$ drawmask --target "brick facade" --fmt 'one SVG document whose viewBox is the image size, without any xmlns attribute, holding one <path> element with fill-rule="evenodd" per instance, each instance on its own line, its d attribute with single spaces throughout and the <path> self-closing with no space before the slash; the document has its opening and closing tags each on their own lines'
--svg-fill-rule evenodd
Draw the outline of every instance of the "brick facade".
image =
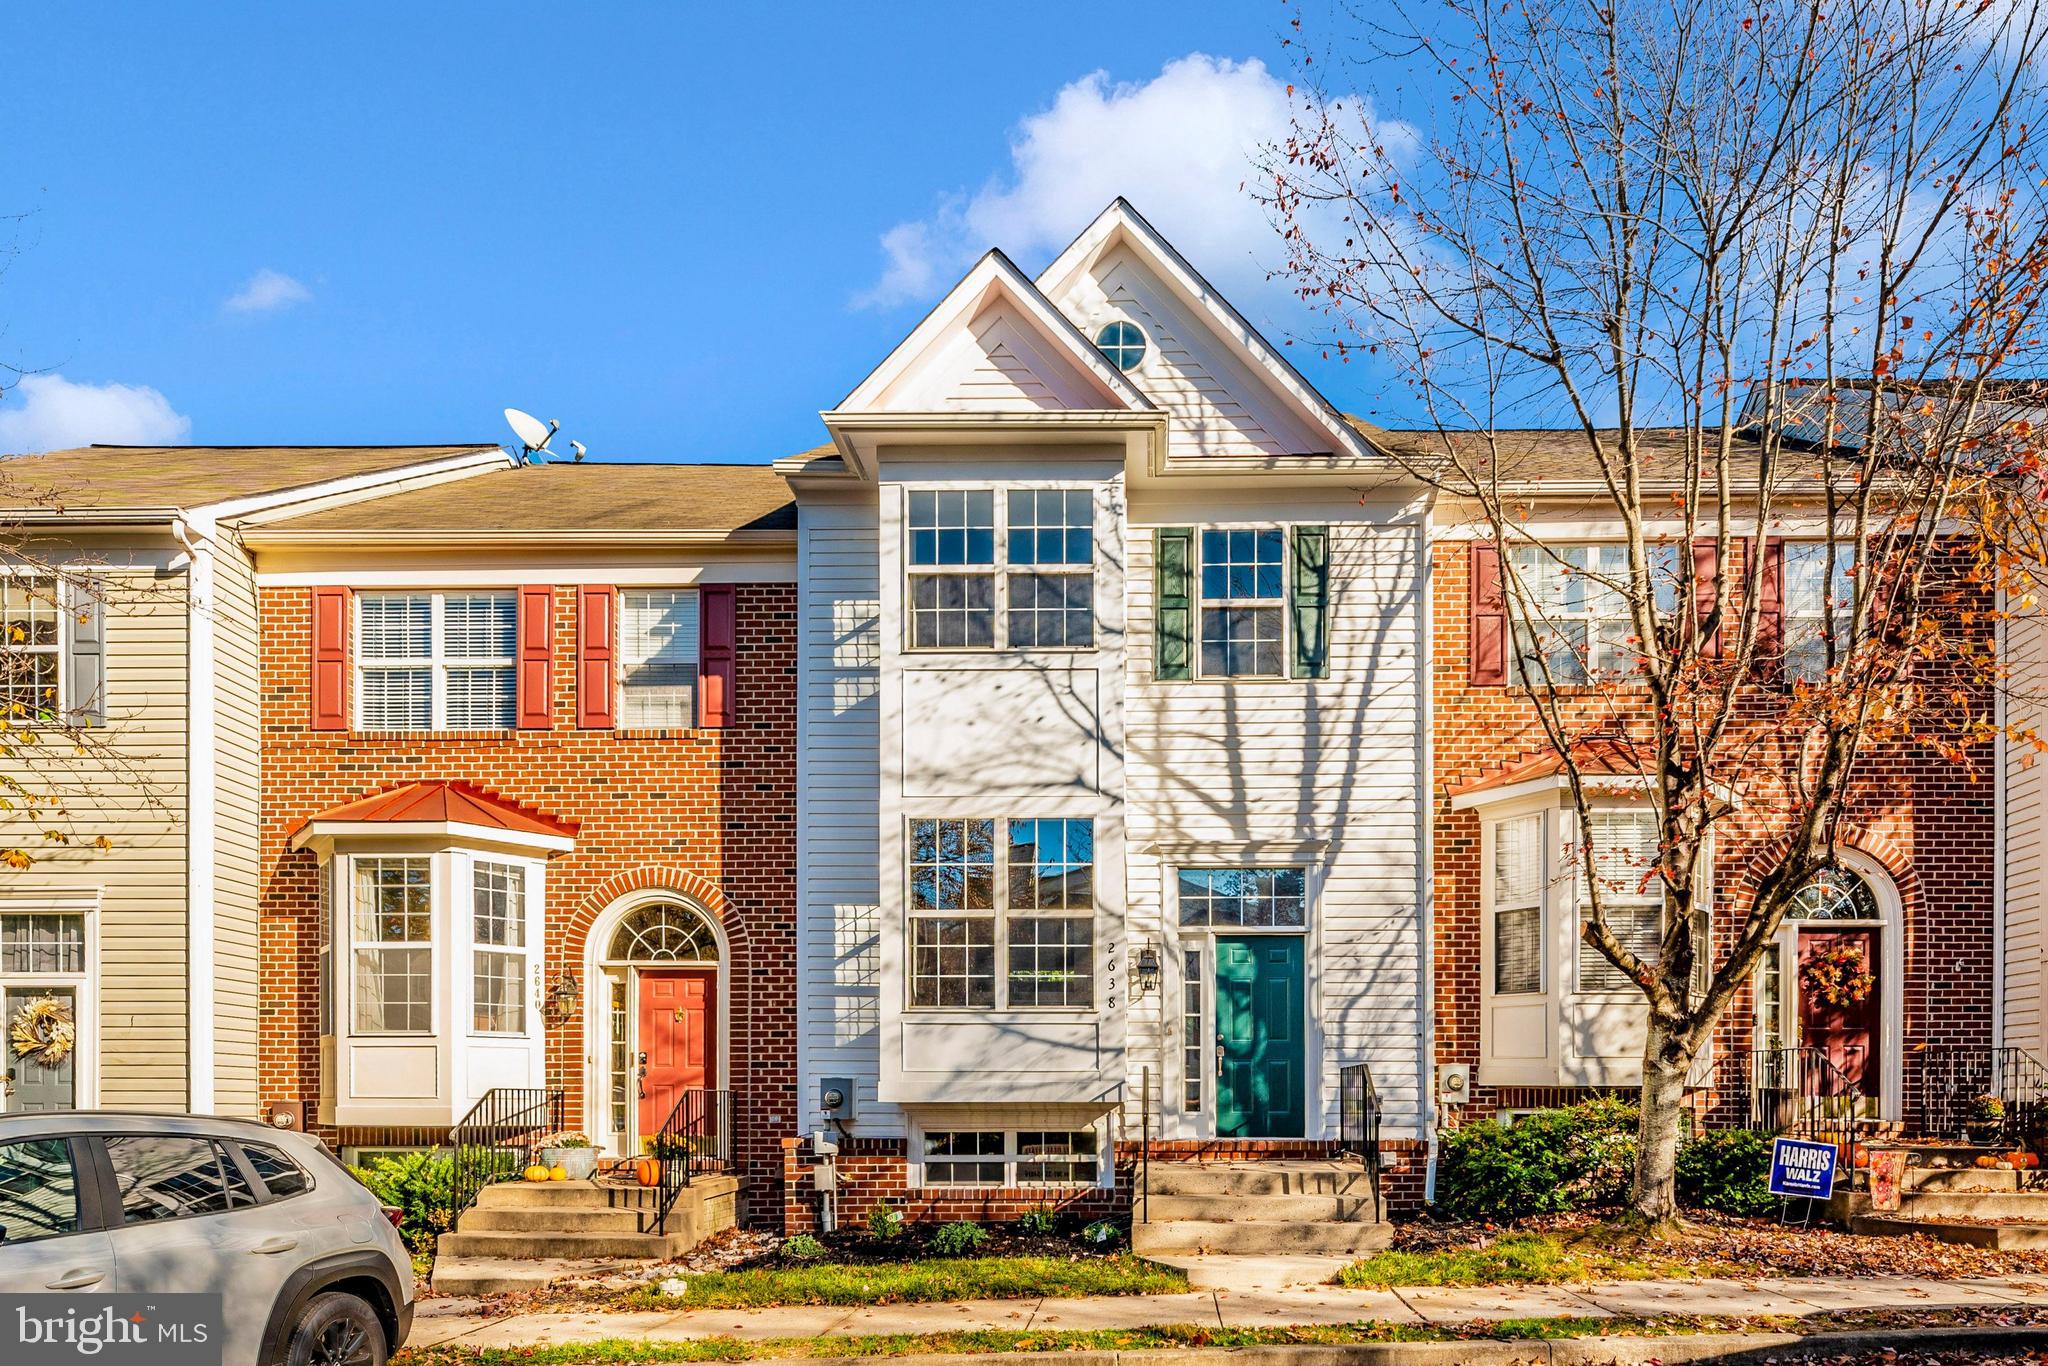
<svg viewBox="0 0 2048 1366">
<path fill-rule="evenodd" d="M 414 780 L 459 779 L 578 826 L 575 849 L 550 861 L 546 882 L 545 980 L 574 975 L 583 997 L 571 1018 L 547 1017 L 547 1084 L 566 1090 L 570 1128 L 584 1127 L 584 1017 L 597 1006 L 593 983 L 583 981 L 586 935 L 597 916 L 620 896 L 655 887 L 677 892 L 717 916 L 731 946 L 719 986 L 728 996 L 730 1087 L 734 1093 L 745 1219 L 770 1226 L 781 1216 L 784 1166 L 780 1140 L 796 1127 L 795 711 L 796 587 L 790 583 L 738 585 L 736 717 L 725 730 L 579 730 L 575 710 L 576 589 L 554 588 L 553 728 L 486 732 L 319 732 L 310 728 L 310 589 L 265 588 L 260 601 L 264 812 L 261 874 L 263 1103 L 302 1102 L 313 1116 L 319 1091 L 317 863 L 311 851 L 291 851 L 289 837 L 309 817 L 344 802 Z M 400 1135 L 364 1131 L 328 1135 L 341 1143 L 390 1142 Z"/>
<path fill-rule="evenodd" d="M 1838 841 L 1883 865 L 1902 900 L 1903 953 L 1902 1034 L 1908 1053 L 1920 1044 L 1989 1046 L 1992 1040 L 1996 838 L 1995 783 L 1988 747 L 1976 773 L 1918 742 L 1873 748 L 1862 762 Z M 1451 809 L 1451 789 L 1550 750 L 1531 699 L 1517 687 L 1475 686 L 1469 682 L 1469 544 L 1449 540 L 1433 550 L 1434 764 L 1432 795 L 1434 818 L 1436 1061 L 1479 1065 L 1481 1043 L 1481 813 Z M 1771 792 L 1778 771 L 1766 746 L 1745 769 L 1744 808 L 1716 830 L 1714 928 L 1717 953 L 1727 952 L 1775 838 Z M 1461 1117 L 1489 1118 L 1496 1109 L 1565 1104 L 1594 1093 L 1584 1088 L 1475 1087 Z M 1746 987 L 1730 1006 L 1716 1034 L 1716 1048 L 1750 1048 L 1755 1007 Z M 1573 722 L 1589 731 L 1613 716 L 1612 697 L 1589 691 Z M 1782 701 L 1777 690 L 1758 686 L 1742 704 L 1754 712 L 1753 732 Z M 1907 1074 L 1905 1100 L 1911 1123 L 1913 1074 Z M 1643 717 L 1624 717 L 1634 730 Z"/>
</svg>

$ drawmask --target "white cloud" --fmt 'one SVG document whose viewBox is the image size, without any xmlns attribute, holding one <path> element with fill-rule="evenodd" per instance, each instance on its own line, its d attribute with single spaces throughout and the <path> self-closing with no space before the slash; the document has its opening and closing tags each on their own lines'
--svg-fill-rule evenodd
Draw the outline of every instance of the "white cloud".
<svg viewBox="0 0 2048 1366">
<path fill-rule="evenodd" d="M 239 290 L 224 301 L 223 308 L 230 313 L 253 314 L 274 312 L 311 300 L 312 295 L 309 289 L 294 277 L 269 268 L 258 269 Z"/>
<path fill-rule="evenodd" d="M 1061 88 L 1050 108 L 1023 119 L 1012 142 L 1010 168 L 976 192 L 949 195 L 930 216 L 896 225 L 880 238 L 887 264 L 879 280 L 855 302 L 876 307 L 929 298 L 950 284 L 981 251 L 994 245 L 1021 259 L 1061 248 L 1119 194 L 1127 198 L 1205 273 L 1223 286 L 1256 284 L 1282 257 L 1284 247 L 1263 210 L 1244 189 L 1259 145 L 1284 139 L 1291 125 L 1288 87 L 1258 60 L 1236 61 L 1196 53 L 1171 61 L 1150 82 L 1112 83 L 1105 72 L 1094 72 Z"/>
<path fill-rule="evenodd" d="M 146 386 L 76 383 L 54 374 L 25 375 L 0 402 L 0 453 L 24 453 L 66 448 L 99 442 L 142 445 L 175 443 L 189 434 L 191 421 L 175 411 L 161 392 Z"/>
</svg>

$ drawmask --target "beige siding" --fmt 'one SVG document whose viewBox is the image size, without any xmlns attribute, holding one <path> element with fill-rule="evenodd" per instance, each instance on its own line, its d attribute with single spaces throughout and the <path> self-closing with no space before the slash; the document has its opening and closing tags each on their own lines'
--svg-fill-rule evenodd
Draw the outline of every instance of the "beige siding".
<svg viewBox="0 0 2048 1366">
<path fill-rule="evenodd" d="M 2042 841 L 2048 830 L 2044 828 L 2043 805 L 2048 797 L 2043 771 L 2048 759 L 2035 753 L 2030 743 L 2009 744 L 2006 780 L 2004 1019 L 2004 1042 L 2048 1057 L 2048 1023 L 2043 1010 L 2043 955 L 2048 952 L 2048 904 L 2044 904 Z M 2048 671 L 2048 630 L 2039 613 L 2017 614 L 2008 626 L 2008 648 L 2013 668 L 2012 723 L 2040 727 L 2044 719 L 2032 699 L 2040 698 Z"/>
<path fill-rule="evenodd" d="M 98 550 L 108 568 L 106 726 L 82 755 L 58 746 L 38 747 L 14 759 L 14 772 L 34 787 L 65 793 L 75 844 L 50 850 L 26 871 L 0 873 L 0 897 L 99 897 L 98 1102 L 104 1106 L 175 1110 L 186 1107 L 186 890 L 185 779 L 187 607 L 183 572 L 129 568 L 141 559 L 168 560 L 168 546 L 132 552 Z M 100 835 L 112 842 L 104 852 L 90 846 Z"/>
<path fill-rule="evenodd" d="M 259 738 L 257 613 L 253 566 L 245 552 L 224 544 L 216 555 L 213 600 L 207 613 L 215 635 L 214 700 L 215 853 L 214 868 L 215 1113 L 254 1116 L 258 1102 L 258 940 Z"/>
</svg>

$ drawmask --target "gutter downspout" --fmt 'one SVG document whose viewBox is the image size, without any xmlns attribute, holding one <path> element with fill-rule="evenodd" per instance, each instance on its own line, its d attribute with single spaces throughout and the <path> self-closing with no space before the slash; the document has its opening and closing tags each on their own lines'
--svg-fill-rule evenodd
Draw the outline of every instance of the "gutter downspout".
<svg viewBox="0 0 2048 1366">
<path fill-rule="evenodd" d="M 1420 1042 L 1419 1112 L 1426 1146 L 1424 1203 L 1434 1203 L 1438 1156 L 1435 1089 L 1433 1082 L 1436 1061 L 1434 1033 L 1434 871 L 1433 866 L 1434 788 L 1434 658 L 1433 627 L 1434 585 L 1433 501 L 1426 498 L 1417 520 L 1421 571 L 1419 578 L 1417 687 L 1418 691 L 1418 856 L 1419 1016 L 1422 1034 Z"/>
<path fill-rule="evenodd" d="M 172 535 L 186 551 L 187 567 L 186 889 L 187 1109 L 205 1115 L 215 1109 L 215 1030 L 216 976 L 214 903 L 217 799 L 215 789 L 215 646 L 212 606 L 214 593 L 213 522 L 181 516 L 171 522 Z"/>
</svg>

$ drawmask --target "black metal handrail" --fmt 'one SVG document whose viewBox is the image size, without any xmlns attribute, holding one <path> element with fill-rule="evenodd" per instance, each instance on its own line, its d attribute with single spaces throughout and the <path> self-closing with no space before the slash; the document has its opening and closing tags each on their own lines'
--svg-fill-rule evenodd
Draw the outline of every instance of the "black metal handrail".
<svg viewBox="0 0 2048 1366">
<path fill-rule="evenodd" d="M 1151 1108 L 1152 1076 L 1151 1067 L 1147 1065 L 1141 1069 L 1141 1139 L 1139 1154 L 1139 1171 L 1140 1197 L 1138 1207 L 1141 1221 L 1149 1224 L 1149 1163 L 1151 1146 L 1152 1112 Z"/>
<path fill-rule="evenodd" d="M 664 1124 L 648 1141 L 649 1153 L 660 1165 L 659 1203 L 655 1223 L 656 1232 L 666 1233 L 666 1221 L 677 1196 L 700 1174 L 731 1171 L 736 1168 L 734 1109 L 733 1093 L 728 1089 L 687 1088 L 680 1093 Z"/>
<path fill-rule="evenodd" d="M 566 1094 L 560 1089 L 528 1088 L 491 1088 L 449 1132 L 453 1158 L 449 1227 L 475 1200 L 484 1185 L 517 1178 L 534 1157 L 542 1137 L 562 1130 Z"/>
<path fill-rule="evenodd" d="M 1920 1044 L 1906 1050 L 1905 1069 L 1912 1079 L 1909 1089 L 1917 1104 L 1918 1127 L 1924 1137 L 1959 1140 L 1980 1138 L 1990 1144 L 2017 1146 L 2048 1133 L 2048 1068 L 2024 1048 Z M 1979 1120 L 1980 1105 L 1985 1098 L 1996 1098 L 2001 1112 L 1996 1120 Z"/>
<path fill-rule="evenodd" d="M 1841 1174 L 1854 1171 L 1861 1138 L 1859 1109 L 1869 1098 L 1820 1048 L 1800 1047 L 1765 1050 L 1731 1050 L 1700 1071 L 1688 1093 L 1688 1106 L 1697 1130 L 1743 1129 L 1774 1136 L 1786 1136 L 1833 1144 L 1842 1155 Z"/>
<path fill-rule="evenodd" d="M 1343 1151 L 1358 1155 L 1367 1173 L 1376 1221 L 1381 1218 L 1381 1135 L 1382 1109 L 1368 1064 L 1361 1062 L 1343 1066 L 1340 1071 L 1340 1141 Z"/>
</svg>

